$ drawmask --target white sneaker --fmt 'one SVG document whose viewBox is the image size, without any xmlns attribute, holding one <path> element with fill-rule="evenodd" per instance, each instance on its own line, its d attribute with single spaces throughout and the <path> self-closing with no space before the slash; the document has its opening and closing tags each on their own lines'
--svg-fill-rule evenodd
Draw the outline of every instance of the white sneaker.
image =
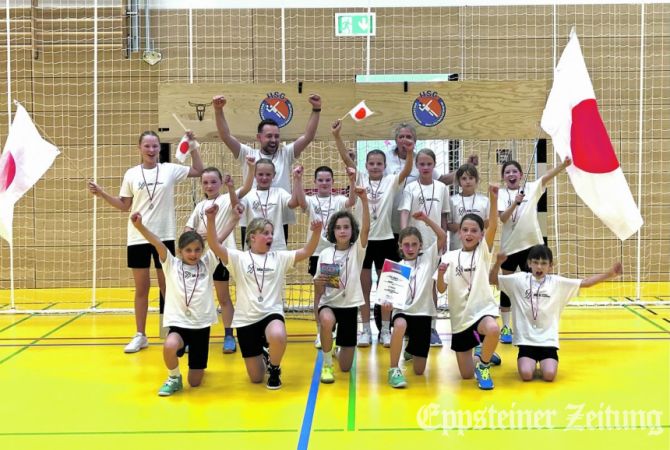
<svg viewBox="0 0 670 450">
<path fill-rule="evenodd" d="M 369 347 L 371 343 L 371 336 L 370 331 L 364 330 L 363 330 L 358 339 L 357 347 Z"/>
<path fill-rule="evenodd" d="M 320 339 L 320 334 L 318 334 L 317 333 L 316 338 L 314 342 L 314 345 L 316 349 L 321 349 L 322 347 Z"/>
<path fill-rule="evenodd" d="M 147 337 L 143 334 L 138 332 L 124 349 L 124 353 L 134 353 L 140 351 L 140 350 L 148 347 L 148 341 Z"/>
<path fill-rule="evenodd" d="M 389 348 L 391 343 L 391 334 L 389 330 L 382 329 L 384 330 L 381 331 L 380 340 L 381 344 L 386 348 Z"/>
</svg>

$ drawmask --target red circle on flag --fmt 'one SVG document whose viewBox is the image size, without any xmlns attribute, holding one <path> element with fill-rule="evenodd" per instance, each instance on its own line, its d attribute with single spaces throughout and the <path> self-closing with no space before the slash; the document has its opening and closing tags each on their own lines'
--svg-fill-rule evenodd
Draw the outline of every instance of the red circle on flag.
<svg viewBox="0 0 670 450">
<path fill-rule="evenodd" d="M 572 110 L 571 143 L 572 158 L 575 167 L 590 173 L 607 173 L 611 172 L 620 166 L 604 124 L 599 114 L 596 99 L 587 99 L 576 105 Z"/>
<path fill-rule="evenodd" d="M 179 150 L 182 154 L 186 154 L 189 150 L 189 146 L 190 148 L 189 141 L 185 140 L 181 142 L 179 146 Z"/>
<path fill-rule="evenodd" d="M 7 151 L 3 153 L 2 158 L 0 158 L 0 192 L 5 192 L 9 187 L 12 183 L 15 177 L 16 173 L 16 165 L 13 157 L 11 152 Z"/>
<path fill-rule="evenodd" d="M 356 118 L 360 120 L 365 118 L 366 116 L 366 112 L 365 108 L 359 108 L 354 114 Z"/>
</svg>

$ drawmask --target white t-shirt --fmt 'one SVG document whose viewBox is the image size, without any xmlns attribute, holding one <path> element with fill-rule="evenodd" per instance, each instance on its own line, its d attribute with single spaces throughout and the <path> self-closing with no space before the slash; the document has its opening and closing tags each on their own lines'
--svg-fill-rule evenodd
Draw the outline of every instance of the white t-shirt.
<svg viewBox="0 0 670 450">
<path fill-rule="evenodd" d="M 190 329 L 201 329 L 217 324 L 217 314 L 213 296 L 212 281 L 212 276 L 219 261 L 212 251 L 208 250 L 201 259 L 196 266 L 185 264 L 179 259 L 175 257 L 168 251 L 166 260 L 161 262 L 165 273 L 166 283 L 166 293 L 164 315 L 164 326 L 172 326 Z"/>
<path fill-rule="evenodd" d="M 272 314 L 284 315 L 283 306 L 283 297 L 286 279 L 286 274 L 289 268 L 294 266 L 296 251 L 271 251 L 263 255 L 253 254 L 248 251 L 241 251 L 230 249 L 228 253 L 229 263 L 227 267 L 236 282 L 236 302 L 234 315 L 231 327 L 237 328 L 253 324 Z"/>
<path fill-rule="evenodd" d="M 444 275 L 444 279 L 448 286 L 447 292 L 450 312 L 450 318 L 453 334 L 463 331 L 474 324 L 477 320 L 486 315 L 497 317 L 499 308 L 494 296 L 488 280 L 491 259 L 491 255 L 486 242 L 482 241 L 473 252 L 458 250 L 451 251 L 442 256 L 442 262 L 450 264 Z M 433 279 L 437 279 L 438 274 L 437 270 Z"/>
<path fill-rule="evenodd" d="M 321 252 L 319 256 L 315 278 L 321 274 L 321 264 L 338 264 L 340 267 L 340 288 L 326 286 L 324 294 L 321 297 L 319 305 L 325 305 L 338 308 L 343 308 L 356 307 L 364 304 L 364 299 L 360 279 L 360 273 L 362 268 L 362 264 L 365 256 L 366 247 L 361 247 L 360 238 L 347 250 L 335 250 L 335 245 L 332 245 Z"/>
<path fill-rule="evenodd" d="M 399 175 L 386 175 L 381 180 L 375 181 L 371 181 L 367 173 L 359 172 L 359 183 L 366 188 L 368 200 L 369 200 L 370 224 L 369 240 L 377 241 L 381 240 L 394 239 L 393 232 L 391 225 L 391 216 L 393 205 L 394 195 L 402 189 L 402 185 L 398 185 Z M 362 214 L 362 205 L 360 201 L 356 201 L 355 217 L 361 224 Z"/>
<path fill-rule="evenodd" d="M 246 155 L 254 156 L 256 161 L 262 158 L 269 159 L 272 161 L 275 167 L 275 176 L 271 186 L 281 188 L 290 194 L 292 192 L 291 173 L 293 164 L 297 161 L 294 151 L 294 142 L 287 145 L 281 145 L 277 150 L 274 155 L 266 155 L 262 153 L 260 149 L 255 149 L 244 144 L 241 144 L 238 160 L 242 168 L 243 179 L 246 179 L 248 168 L 246 161 Z M 289 210 L 282 224 L 295 224 L 296 222 L 294 211 Z M 240 225 L 247 226 L 243 220 Z M 252 186 L 256 187 L 255 179 Z"/>
<path fill-rule="evenodd" d="M 309 214 L 309 222 L 317 220 L 321 221 L 323 226 L 319 243 L 312 256 L 318 256 L 325 248 L 334 245 L 327 240 L 327 229 L 329 220 L 332 214 L 338 211 L 346 209 L 345 205 L 348 199 L 342 195 L 333 195 L 323 198 L 316 195 L 306 197 L 307 205 L 306 209 Z M 305 242 L 309 242 L 312 236 L 312 232 L 308 225 L 307 237 Z"/>
<path fill-rule="evenodd" d="M 386 159 L 386 168 L 384 173 L 385 175 L 394 174 L 392 175 L 399 174 L 404 166 L 406 160 L 400 158 L 394 150 L 385 151 Z M 393 233 L 397 234 L 401 231 L 400 222 L 400 215 L 398 210 L 403 198 L 403 194 L 401 190 L 394 196 L 394 200 L 392 218 L 392 225 Z M 419 178 L 419 172 L 414 163 L 410 175 L 405 179 L 403 188 Z M 435 181 L 439 179 L 441 174 L 434 168 L 432 177 Z"/>
<path fill-rule="evenodd" d="M 498 276 L 500 290 L 509 296 L 512 304 L 513 312 L 512 316 L 514 333 L 513 338 L 513 345 L 523 345 L 549 347 L 559 347 L 559 327 L 560 315 L 570 299 L 578 295 L 581 283 L 581 279 L 570 279 L 555 275 L 546 275 L 543 281 L 537 282 L 531 273 L 519 272 L 514 274 Z"/>
<path fill-rule="evenodd" d="M 260 191 L 254 188 L 240 201 L 244 208 L 245 224 L 250 224 L 253 219 L 259 217 L 268 219 L 272 223 L 274 228 L 273 239 L 271 250 L 277 251 L 288 249 L 283 230 L 284 219 L 289 210 L 288 203 L 291 198 L 291 194 L 280 188 L 271 187 L 269 190 L 264 190 Z"/>
<path fill-rule="evenodd" d="M 230 194 L 223 194 L 218 196 L 213 200 L 205 199 L 198 203 L 187 221 L 186 226 L 194 230 L 206 239 L 207 231 L 207 219 L 205 210 L 214 204 L 218 205 L 219 209 L 215 219 L 217 234 L 222 230 L 226 223 L 232 220 L 234 216 L 231 206 L 230 198 Z M 223 243 L 226 248 L 236 248 L 234 233 L 232 231 Z"/>
<path fill-rule="evenodd" d="M 136 212 L 141 213 L 143 224 L 162 241 L 175 240 L 176 234 L 176 220 L 174 200 L 174 187 L 176 183 L 187 178 L 191 167 L 168 163 L 159 163 L 154 169 L 143 169 L 141 165 L 130 168 L 125 173 L 120 190 L 120 197 L 132 198 L 132 202 L 130 215 Z M 149 243 L 134 226 L 129 218 L 127 226 L 127 246 Z"/>
<path fill-rule="evenodd" d="M 407 307 L 403 310 L 393 310 L 394 316 L 400 313 L 415 316 L 429 316 L 434 317 L 437 313 L 433 300 L 433 275 L 435 271 L 439 254 L 436 243 L 433 243 L 421 254 L 413 261 L 403 260 L 399 263 L 412 267 L 412 271 L 410 279 L 410 290 L 406 303 Z"/>
<path fill-rule="evenodd" d="M 441 226 L 442 213 L 449 213 L 449 192 L 447 186 L 439 181 L 434 181 L 429 185 L 423 185 L 417 180 L 407 185 L 403 192 L 403 199 L 398 209 L 400 211 L 409 211 L 410 215 L 407 225 L 416 227 L 421 232 L 423 243 L 423 247 L 426 248 L 436 242 L 437 238 L 433 230 L 422 221 L 418 221 L 412 217 L 413 213 L 421 211 L 425 212 L 431 220 Z"/>
<path fill-rule="evenodd" d="M 541 179 L 533 182 L 527 182 L 525 186 L 525 197 L 521 204 L 517 206 L 512 215 L 507 222 L 503 224 L 501 239 L 501 249 L 505 254 L 510 255 L 514 254 L 538 244 L 543 244 L 543 239 L 537 215 L 537 204 L 540 198 L 546 189 L 542 185 Z M 499 213 L 503 212 L 513 203 L 518 190 L 499 189 L 498 198 L 498 209 Z"/>
<path fill-rule="evenodd" d="M 489 198 L 476 192 L 473 196 L 464 196 L 460 193 L 450 196 L 450 223 L 454 223 L 460 225 L 463 216 L 470 213 L 478 215 L 485 221 L 489 218 Z M 461 248 L 462 244 L 458 232 L 450 232 L 450 250 L 456 250 Z"/>
</svg>

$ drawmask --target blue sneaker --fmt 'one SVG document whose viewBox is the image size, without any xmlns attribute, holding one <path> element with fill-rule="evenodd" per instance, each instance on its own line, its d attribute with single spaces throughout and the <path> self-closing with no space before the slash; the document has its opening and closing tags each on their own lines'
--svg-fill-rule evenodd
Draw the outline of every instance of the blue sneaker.
<svg viewBox="0 0 670 450">
<path fill-rule="evenodd" d="M 224 337 L 223 346 L 223 352 L 224 354 L 228 354 L 236 352 L 236 343 L 234 337 L 231 335 L 227 335 Z"/>
<path fill-rule="evenodd" d="M 490 361 L 490 364 L 497 366 L 501 365 L 501 360 L 500 356 L 496 353 L 494 352 L 491 357 Z M 475 356 L 481 359 L 481 353 L 482 349 L 480 344 L 479 346 L 475 347 L 474 353 L 474 357 Z"/>
<path fill-rule="evenodd" d="M 490 370 L 489 366 L 486 366 L 481 363 L 477 363 L 475 370 L 475 375 L 478 383 L 478 387 L 483 390 L 490 390 L 494 388 L 494 385 L 490 375 Z"/>
<path fill-rule="evenodd" d="M 501 330 L 500 338 L 500 342 L 504 344 L 511 344 L 512 342 L 512 338 L 513 334 L 512 329 L 508 326 L 505 325 Z"/>
</svg>

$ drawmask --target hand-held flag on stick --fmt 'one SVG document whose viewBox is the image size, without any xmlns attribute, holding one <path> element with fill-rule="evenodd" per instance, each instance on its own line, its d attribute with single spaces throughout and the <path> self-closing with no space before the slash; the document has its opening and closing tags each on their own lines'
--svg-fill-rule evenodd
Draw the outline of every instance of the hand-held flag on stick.
<svg viewBox="0 0 670 450">
<path fill-rule="evenodd" d="M 568 43 L 555 69 L 554 80 L 541 120 L 541 127 L 552 137 L 553 147 L 562 160 L 569 155 L 574 163 L 567 167 L 567 172 L 576 192 L 584 202 L 621 240 L 625 240 L 639 230 L 643 221 L 620 166 L 606 129 L 599 113 L 592 84 L 585 63 L 576 33 L 572 30 Z"/>
<path fill-rule="evenodd" d="M 365 103 L 365 100 L 363 100 L 342 117 L 340 120 L 346 118 L 347 113 L 353 120 L 357 122 L 361 121 L 365 119 L 375 113 L 369 109 Z"/>
<path fill-rule="evenodd" d="M 17 110 L 14 116 L 0 161 L 0 236 L 12 245 L 13 210 L 16 202 L 34 185 L 51 166 L 59 152 L 58 148 L 42 138 L 36 128 L 26 110 L 17 102 Z"/>
<path fill-rule="evenodd" d="M 182 138 L 178 145 L 175 153 L 175 157 L 179 162 L 184 163 L 191 151 L 195 149 L 199 149 L 200 145 L 197 140 L 193 139 L 193 140 L 189 139 L 186 133 Z"/>
</svg>

